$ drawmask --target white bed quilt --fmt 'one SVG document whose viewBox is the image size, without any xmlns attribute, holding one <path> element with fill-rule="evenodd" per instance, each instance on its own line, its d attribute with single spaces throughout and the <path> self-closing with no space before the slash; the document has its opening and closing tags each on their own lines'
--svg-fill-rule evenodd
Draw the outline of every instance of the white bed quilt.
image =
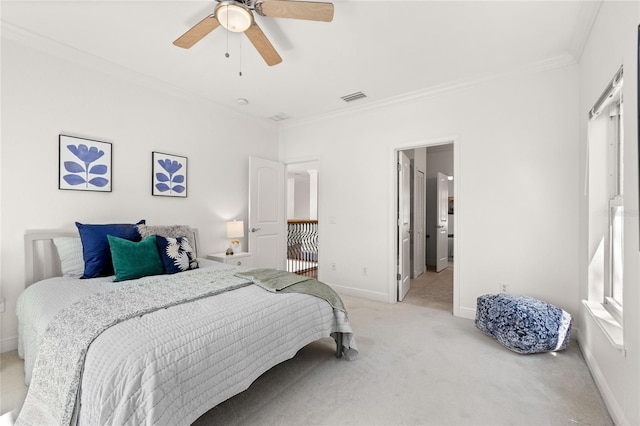
<svg viewBox="0 0 640 426">
<path fill-rule="evenodd" d="M 347 333 L 346 347 L 356 350 L 351 327 L 343 312 L 332 309 L 325 300 L 302 294 L 273 294 L 252 285 L 214 296 L 156 311 L 118 324 L 106 330 L 92 343 L 86 356 L 80 391 L 77 420 L 79 424 L 157 424 L 188 425 L 214 406 L 247 388 L 258 377 L 273 366 L 294 356 L 299 349 L 311 342 L 335 332 Z M 32 285 L 19 300 L 20 335 L 19 350 L 25 361 L 25 380 L 29 382 L 38 345 L 49 321 L 57 311 L 90 294 L 128 283 L 112 283 L 110 278 L 87 280 L 56 278 Z M 227 266 L 202 260 L 204 268 L 223 268 Z M 34 304 L 43 306 L 44 310 L 37 314 L 38 308 Z"/>
</svg>

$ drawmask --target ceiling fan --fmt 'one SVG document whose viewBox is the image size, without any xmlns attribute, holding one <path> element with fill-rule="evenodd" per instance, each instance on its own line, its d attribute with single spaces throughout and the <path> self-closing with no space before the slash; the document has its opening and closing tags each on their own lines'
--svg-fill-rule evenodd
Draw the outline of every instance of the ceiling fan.
<svg viewBox="0 0 640 426">
<path fill-rule="evenodd" d="M 268 65 L 272 66 L 282 62 L 282 59 L 266 36 L 255 21 L 252 11 L 264 17 L 286 18 L 329 22 L 333 20 L 334 8 L 332 3 L 304 1 L 279 0 L 217 0 L 218 2 L 213 13 L 199 22 L 172 43 L 176 46 L 187 49 L 191 47 L 220 25 L 232 32 L 244 32 L 251 42 Z"/>
</svg>

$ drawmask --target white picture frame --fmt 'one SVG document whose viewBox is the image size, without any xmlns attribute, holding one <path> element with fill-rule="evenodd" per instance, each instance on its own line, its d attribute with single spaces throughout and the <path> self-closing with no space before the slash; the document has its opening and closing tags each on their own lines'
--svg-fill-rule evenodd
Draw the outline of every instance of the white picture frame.
<svg viewBox="0 0 640 426">
<path fill-rule="evenodd" d="M 112 143 L 60 134 L 59 139 L 59 190 L 66 190 L 112 192 Z"/>
</svg>

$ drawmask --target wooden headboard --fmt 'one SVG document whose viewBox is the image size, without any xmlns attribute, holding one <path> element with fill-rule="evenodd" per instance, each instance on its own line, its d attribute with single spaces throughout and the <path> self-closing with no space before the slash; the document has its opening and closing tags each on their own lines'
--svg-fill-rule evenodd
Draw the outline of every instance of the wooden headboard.
<svg viewBox="0 0 640 426">
<path fill-rule="evenodd" d="M 53 242 L 53 238 L 60 237 L 79 237 L 78 231 L 54 230 L 27 230 L 24 237 L 25 255 L 25 288 L 35 282 L 48 278 L 61 276 L 60 259 L 56 248 Z M 199 237 L 197 229 L 193 228 L 193 248 L 197 257 Z"/>
<path fill-rule="evenodd" d="M 79 237 L 78 231 L 57 231 L 53 230 L 47 231 L 32 231 L 30 230 L 25 233 L 24 239 L 25 251 L 25 287 L 44 279 L 52 277 L 61 276 L 60 261 L 55 245 L 53 243 L 53 238 L 58 237 Z"/>
</svg>

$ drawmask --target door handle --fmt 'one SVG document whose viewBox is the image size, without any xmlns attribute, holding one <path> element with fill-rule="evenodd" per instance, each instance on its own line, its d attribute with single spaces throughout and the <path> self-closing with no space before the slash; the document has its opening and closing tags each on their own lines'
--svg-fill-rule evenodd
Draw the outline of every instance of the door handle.
<svg viewBox="0 0 640 426">
<path fill-rule="evenodd" d="M 251 227 L 250 232 L 256 232 L 262 229 L 260 228 L 252 228 Z"/>
</svg>

